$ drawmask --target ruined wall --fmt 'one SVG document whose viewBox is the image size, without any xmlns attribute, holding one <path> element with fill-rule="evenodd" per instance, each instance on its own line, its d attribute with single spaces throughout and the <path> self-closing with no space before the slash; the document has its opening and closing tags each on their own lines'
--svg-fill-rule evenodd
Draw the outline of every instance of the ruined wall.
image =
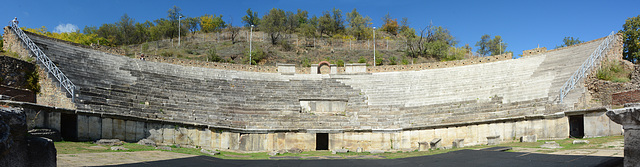
<svg viewBox="0 0 640 167">
<path fill-rule="evenodd" d="M 27 122 L 25 113 L 21 109 L 0 107 L 0 166 L 56 166 L 56 150 L 53 141 L 45 138 L 35 137 L 31 137 L 27 135 Z"/>
<path fill-rule="evenodd" d="M 41 90 L 36 96 L 36 100 L 38 104 L 53 106 L 57 107 L 74 109 L 76 108 L 75 104 L 71 102 L 71 98 L 67 98 L 67 94 L 58 84 L 57 80 L 47 72 L 45 68 L 39 65 L 38 64 L 36 69 L 39 76 L 39 83 Z M 3 45 L 5 50 L 9 50 L 15 52 L 19 55 L 21 60 L 26 60 L 34 56 L 33 54 L 25 48 L 22 39 L 21 41 L 9 26 L 4 27 Z"/>
<path fill-rule="evenodd" d="M 623 105 L 627 103 L 636 103 L 640 102 L 640 90 L 633 90 L 631 91 L 627 91 L 623 92 L 615 93 L 612 94 L 612 105 Z"/>
<path fill-rule="evenodd" d="M 134 142 L 146 138 L 154 141 L 160 145 L 188 145 L 206 148 L 241 151 L 270 151 L 296 148 L 304 150 L 316 150 L 316 133 L 328 133 L 329 150 L 344 148 L 354 150 L 360 147 L 366 151 L 375 150 L 416 150 L 419 146 L 418 142 L 430 141 L 436 138 L 442 139 L 442 146 L 451 147 L 454 139 L 464 139 L 466 146 L 487 144 L 487 136 L 500 136 L 499 141 L 513 141 L 523 136 L 535 135 L 540 139 L 557 139 L 569 137 L 569 129 L 568 118 L 563 113 L 551 115 L 532 117 L 519 117 L 515 118 L 480 122 L 473 122 L 427 127 L 419 129 L 374 130 L 317 129 L 303 129 L 291 131 L 226 129 L 196 124 L 133 117 L 56 108 L 25 103 L 10 102 L 9 105 L 24 107 L 29 128 L 37 127 L 54 129 L 66 133 L 60 121 L 63 114 L 77 115 L 77 135 L 79 141 L 90 141 L 115 138 L 130 142 Z M 618 135 L 622 133 L 619 125 L 612 123 L 605 117 L 603 111 L 583 111 L 575 114 L 585 114 L 585 136 L 592 137 L 614 135 Z"/>
</svg>

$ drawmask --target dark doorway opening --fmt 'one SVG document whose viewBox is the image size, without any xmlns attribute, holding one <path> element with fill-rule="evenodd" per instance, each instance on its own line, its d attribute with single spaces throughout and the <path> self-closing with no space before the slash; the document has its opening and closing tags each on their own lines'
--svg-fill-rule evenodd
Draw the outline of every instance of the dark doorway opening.
<svg viewBox="0 0 640 167">
<path fill-rule="evenodd" d="M 62 113 L 61 116 L 61 137 L 62 137 L 64 141 L 77 141 L 78 137 L 77 136 L 77 115 L 73 114 L 66 114 Z"/>
<path fill-rule="evenodd" d="M 584 136 L 584 116 L 582 115 L 575 115 L 573 116 L 569 116 L 569 119 L 570 137 L 577 138 L 583 138 Z"/>
<path fill-rule="evenodd" d="M 328 145 L 329 137 L 328 133 L 316 133 L 316 150 L 328 150 Z"/>
</svg>

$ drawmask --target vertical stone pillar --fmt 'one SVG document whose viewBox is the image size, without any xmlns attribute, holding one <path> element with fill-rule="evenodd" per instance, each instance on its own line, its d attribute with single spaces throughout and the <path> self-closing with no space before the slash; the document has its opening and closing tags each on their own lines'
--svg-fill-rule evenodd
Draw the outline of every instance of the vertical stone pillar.
<svg viewBox="0 0 640 167">
<path fill-rule="evenodd" d="M 612 121 L 622 125 L 624 130 L 624 167 L 631 167 L 640 166 L 640 147 L 638 147 L 640 144 L 640 107 L 628 107 L 620 109 L 613 110 L 609 110 L 606 114 Z"/>
</svg>

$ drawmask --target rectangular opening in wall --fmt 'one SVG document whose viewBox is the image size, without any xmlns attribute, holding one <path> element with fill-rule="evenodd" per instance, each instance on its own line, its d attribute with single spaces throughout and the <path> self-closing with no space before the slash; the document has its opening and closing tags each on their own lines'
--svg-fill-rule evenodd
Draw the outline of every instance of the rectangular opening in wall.
<svg viewBox="0 0 640 167">
<path fill-rule="evenodd" d="M 77 141 L 78 138 L 77 133 L 78 135 L 77 126 L 77 115 L 73 114 L 66 114 L 62 113 L 60 122 L 61 124 L 60 131 L 61 129 L 61 137 L 62 137 L 64 141 Z"/>
<path fill-rule="evenodd" d="M 572 115 L 574 116 L 569 116 L 569 119 L 570 137 L 577 138 L 583 138 L 584 136 L 584 115 Z"/>
<path fill-rule="evenodd" d="M 329 140 L 328 133 L 316 133 L 316 150 L 328 150 L 328 142 Z"/>
</svg>

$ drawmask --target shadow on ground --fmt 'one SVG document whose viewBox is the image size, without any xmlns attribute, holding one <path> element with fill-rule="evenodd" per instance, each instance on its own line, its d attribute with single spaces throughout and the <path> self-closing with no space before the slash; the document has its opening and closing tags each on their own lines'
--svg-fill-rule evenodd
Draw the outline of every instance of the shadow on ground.
<svg viewBox="0 0 640 167">
<path fill-rule="evenodd" d="M 609 157 L 574 155 L 557 155 L 530 153 L 471 150 L 460 150 L 442 154 L 407 158 L 393 159 L 341 159 L 319 160 L 229 160 L 212 157 L 204 156 L 147 162 L 117 165 L 113 166 L 169 166 L 173 167 L 178 166 L 278 166 L 323 167 L 328 166 L 332 167 L 347 166 L 351 167 L 356 166 L 435 166 L 439 167 L 454 166 L 499 167 L 507 166 L 528 167 L 537 167 L 542 166 L 549 167 L 582 166 L 580 167 L 597 166 L 622 166 L 623 158 L 619 157 Z"/>
</svg>

